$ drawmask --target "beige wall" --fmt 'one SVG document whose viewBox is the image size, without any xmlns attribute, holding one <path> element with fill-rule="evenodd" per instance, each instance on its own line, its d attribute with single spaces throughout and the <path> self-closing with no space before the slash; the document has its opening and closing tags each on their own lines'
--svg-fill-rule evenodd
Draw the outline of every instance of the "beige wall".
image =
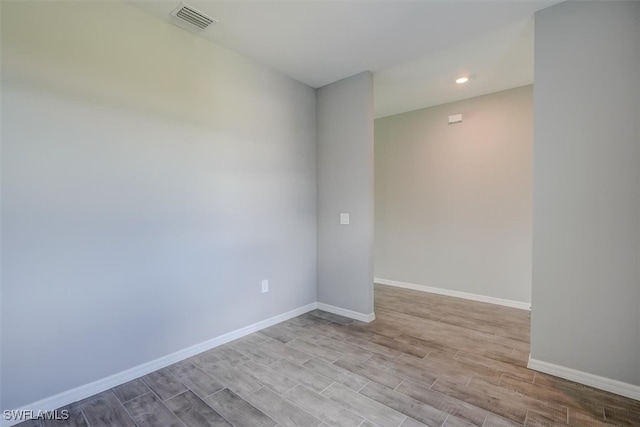
<svg viewBox="0 0 640 427">
<path fill-rule="evenodd" d="M 532 169 L 532 86 L 526 86 L 475 98 L 375 120 L 375 277 L 520 302 L 529 303 L 531 297 Z M 447 125 L 447 115 L 462 113 L 463 123 Z"/>
<path fill-rule="evenodd" d="M 122 2 L 2 2 L 2 333 L 2 409 L 13 409 L 109 376 L 316 301 L 316 195 L 315 90 Z M 270 280 L 270 293 L 261 294 L 261 279 Z"/>
<path fill-rule="evenodd" d="M 317 263 L 318 275 L 318 302 L 353 311 L 368 317 L 373 313 L 373 81 L 371 73 L 364 72 L 317 89 L 317 93 L 318 247 Z M 350 213 L 350 225 L 340 225 L 339 213 Z"/>
<path fill-rule="evenodd" d="M 531 331 L 531 358 L 553 368 L 556 375 L 576 375 L 565 368 L 606 378 L 591 384 L 640 399 L 640 82 L 640 2 L 565 2 L 538 12 L 535 21 L 535 99 L 533 280 L 533 301 Z M 590 376 L 581 375 L 573 378 L 584 382 Z M 625 384 L 614 384 L 611 379 Z"/>
</svg>

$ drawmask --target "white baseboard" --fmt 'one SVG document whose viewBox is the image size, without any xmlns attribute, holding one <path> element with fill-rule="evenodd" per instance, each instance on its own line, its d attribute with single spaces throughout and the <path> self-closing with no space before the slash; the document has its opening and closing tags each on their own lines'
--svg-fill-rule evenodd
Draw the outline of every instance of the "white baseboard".
<svg viewBox="0 0 640 427">
<path fill-rule="evenodd" d="M 527 310 L 531 310 L 531 304 L 529 303 L 504 299 L 486 296 L 463 292 L 439 288 L 403 282 L 379 278 L 375 278 L 374 282 L 379 284 L 403 288 L 442 295 L 449 296 L 471 300 L 505 306 L 520 309 Z"/>
<path fill-rule="evenodd" d="M 640 386 L 635 385 L 604 377 L 576 370 L 562 366 L 534 359 L 529 357 L 527 368 L 576 382 L 636 400 L 640 400 Z"/>
<path fill-rule="evenodd" d="M 173 353 L 102 379 L 75 388 L 21 407 L 16 411 L 23 411 L 33 410 L 36 414 L 39 410 L 46 411 L 51 411 L 102 392 L 109 389 L 145 375 L 200 353 L 206 351 L 244 336 L 308 312 L 318 308 L 318 304 L 314 302 L 279 315 L 247 326 Z M 9 421 L 2 419 L 2 426 L 12 426 L 25 420 Z"/>
<path fill-rule="evenodd" d="M 317 302 L 317 309 L 329 312 L 335 314 L 350 318 L 356 320 L 364 322 L 369 323 L 375 320 L 375 315 L 373 312 L 369 314 L 365 314 L 342 308 L 323 303 Z"/>
</svg>

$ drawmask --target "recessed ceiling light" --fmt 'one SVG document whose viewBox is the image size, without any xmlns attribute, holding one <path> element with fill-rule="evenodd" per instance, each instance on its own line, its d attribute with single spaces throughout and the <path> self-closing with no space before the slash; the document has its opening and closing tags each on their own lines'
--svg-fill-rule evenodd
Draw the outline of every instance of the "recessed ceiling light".
<svg viewBox="0 0 640 427">
<path fill-rule="evenodd" d="M 469 78 L 467 77 L 461 77 L 457 79 L 456 78 L 456 83 L 459 84 L 463 84 L 467 82 L 468 82 Z"/>
</svg>

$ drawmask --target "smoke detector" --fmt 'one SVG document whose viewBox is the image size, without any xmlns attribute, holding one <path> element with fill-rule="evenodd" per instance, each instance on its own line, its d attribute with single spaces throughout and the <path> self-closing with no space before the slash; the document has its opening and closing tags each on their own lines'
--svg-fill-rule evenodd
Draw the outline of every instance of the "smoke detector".
<svg viewBox="0 0 640 427">
<path fill-rule="evenodd" d="M 171 12 L 171 16 L 174 18 L 172 22 L 186 29 L 193 31 L 204 31 L 219 21 L 184 3 L 182 3 Z"/>
</svg>

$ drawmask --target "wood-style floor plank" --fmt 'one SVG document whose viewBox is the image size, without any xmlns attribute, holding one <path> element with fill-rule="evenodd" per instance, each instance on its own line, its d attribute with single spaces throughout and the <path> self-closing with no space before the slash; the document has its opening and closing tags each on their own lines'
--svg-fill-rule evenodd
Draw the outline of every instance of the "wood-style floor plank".
<svg viewBox="0 0 640 427">
<path fill-rule="evenodd" d="M 340 357 L 345 356 L 362 361 L 366 360 L 373 354 L 365 349 L 362 348 L 348 342 L 338 340 L 319 334 L 317 335 L 310 335 L 307 338 L 308 341 L 328 349 L 339 352 Z"/>
<path fill-rule="evenodd" d="M 225 344 L 71 405 L 69 420 L 34 420 L 19 424 L 23 427 L 84 427 L 150 425 L 179 425 L 284 426 L 437 427 L 574 426 L 640 426 L 640 402 L 528 369 L 530 312 L 526 311 L 416 291 L 376 285 L 375 290 L 376 320 L 367 324 L 326 312 L 315 310 Z"/>
<path fill-rule="evenodd" d="M 375 401 L 340 384 L 334 383 L 320 394 L 330 399 L 354 413 L 373 422 L 381 426 L 397 427 L 405 420 L 406 416 L 390 407 Z"/>
<path fill-rule="evenodd" d="M 376 355 L 368 359 L 365 363 L 370 366 L 381 372 L 388 372 L 404 380 L 409 379 L 430 386 L 435 382 L 438 377 L 439 376 L 429 371 L 408 366 L 386 358 Z"/>
<path fill-rule="evenodd" d="M 236 367 L 232 367 L 224 364 L 213 364 L 202 368 L 203 371 L 208 374 L 225 387 L 230 389 L 239 395 L 244 396 L 262 387 L 262 384 Z"/>
<path fill-rule="evenodd" d="M 205 399 L 205 402 L 236 427 L 273 427 L 277 423 L 265 414 L 228 389 L 224 389 Z"/>
<path fill-rule="evenodd" d="M 261 364 L 266 365 L 270 364 L 284 357 L 283 356 L 282 351 L 274 351 L 268 348 L 270 346 L 268 345 L 258 345 L 244 349 L 242 352 L 246 355 L 253 361 Z"/>
<path fill-rule="evenodd" d="M 264 365 L 251 361 L 250 361 L 236 367 L 240 370 L 256 380 L 256 381 L 269 388 L 277 393 L 283 394 L 295 387 L 299 383 L 284 374 L 275 370 L 269 366 Z"/>
<path fill-rule="evenodd" d="M 365 419 L 356 415 L 329 399 L 301 385 L 288 392 L 285 396 L 294 403 L 325 423 L 331 426 L 344 427 L 358 427 Z"/>
<path fill-rule="evenodd" d="M 259 331 L 263 334 L 273 339 L 285 344 L 297 338 L 301 334 L 297 330 L 290 325 L 282 323 L 280 323 Z"/>
<path fill-rule="evenodd" d="M 297 406 L 293 404 L 283 397 L 265 388 L 262 388 L 246 397 L 247 401 L 266 414 L 280 425 L 284 427 L 312 426 L 319 426 L 322 422 Z"/>
<path fill-rule="evenodd" d="M 471 424 L 478 426 L 482 426 L 488 414 L 485 410 L 460 400 L 439 392 L 432 390 L 427 386 L 410 381 L 405 381 L 395 390 L 397 391 L 447 413 L 467 421 Z"/>
<path fill-rule="evenodd" d="M 144 376 L 142 379 L 151 390 L 163 400 L 165 400 L 183 392 L 187 391 L 187 387 L 182 383 L 169 374 L 169 368 L 164 368 Z"/>
<path fill-rule="evenodd" d="M 287 346 L 276 340 L 270 340 L 260 345 L 260 349 L 269 352 L 278 358 L 275 360 L 284 359 L 294 363 L 301 364 L 313 358 L 314 356 L 310 354 Z"/>
<path fill-rule="evenodd" d="M 449 416 L 446 420 L 442 427 L 474 427 L 475 425 L 465 420 L 458 418 L 454 416 Z"/>
<path fill-rule="evenodd" d="M 303 364 L 304 367 L 316 373 L 329 379 L 342 384 L 356 391 L 360 390 L 363 387 L 369 382 L 369 379 L 353 373 L 352 372 L 332 364 L 316 359 L 311 359 Z"/>
<path fill-rule="evenodd" d="M 193 392 L 200 398 L 204 398 L 224 388 L 224 386 L 212 377 L 199 368 L 193 363 L 186 361 L 184 362 L 180 362 L 170 366 L 167 369 L 170 374 Z"/>
<path fill-rule="evenodd" d="M 522 424 L 516 423 L 512 421 L 494 414 L 489 414 L 486 419 L 482 427 L 513 427 L 522 426 Z"/>
<path fill-rule="evenodd" d="M 378 335 L 373 335 L 370 340 L 371 342 L 393 349 L 400 351 L 402 353 L 409 354 L 416 357 L 421 358 L 426 357 L 430 350 L 422 347 L 415 347 L 408 343 L 394 340 L 394 339 Z"/>
<path fill-rule="evenodd" d="M 231 425 L 228 421 L 203 401 L 192 391 L 189 390 L 164 402 L 167 406 L 186 426 L 195 427 L 230 427 Z"/>
<path fill-rule="evenodd" d="M 571 408 L 568 408 L 568 425 L 576 427 L 596 427 L 611 426 L 612 424 L 607 423 L 602 420 L 602 416 L 594 416 L 587 414 L 582 413 Z"/>
<path fill-rule="evenodd" d="M 232 366 L 236 366 L 249 360 L 250 358 L 234 348 L 230 344 L 226 344 L 215 348 L 209 351 L 219 360 Z"/>
<path fill-rule="evenodd" d="M 28 419 L 24 421 L 23 421 L 16 425 L 16 427 L 42 427 L 42 425 L 41 420 L 37 419 Z"/>
<path fill-rule="evenodd" d="M 355 322 L 354 320 L 337 314 L 331 313 L 316 309 L 306 314 L 310 316 L 314 316 L 327 321 L 327 323 L 334 323 L 343 325 L 350 324 Z"/>
<path fill-rule="evenodd" d="M 427 425 L 434 426 L 441 426 L 445 421 L 449 414 L 431 406 L 418 401 L 412 398 L 388 388 L 372 382 L 363 388 L 360 393 L 378 402 Z"/>
<path fill-rule="evenodd" d="M 79 404 L 75 403 L 62 408 L 60 409 L 68 411 L 68 419 L 61 419 L 62 417 L 55 419 L 46 419 L 42 420 L 42 427 L 89 427 L 83 412 Z M 63 413 L 59 411 L 59 415 Z"/>
<path fill-rule="evenodd" d="M 404 353 L 400 352 L 402 351 L 388 347 L 380 345 L 368 340 L 364 340 L 350 337 L 345 341 L 354 345 L 359 348 L 374 355 L 382 356 L 388 359 L 394 360 Z"/>
<path fill-rule="evenodd" d="M 256 347 L 270 339 L 270 338 L 258 332 L 242 337 L 230 342 L 229 345 L 235 349 L 241 352 L 245 353 L 250 350 Z"/>
<path fill-rule="evenodd" d="M 430 427 L 418 421 L 411 418 L 407 417 L 400 427 Z"/>
<path fill-rule="evenodd" d="M 142 395 L 148 393 L 150 390 L 148 386 L 139 378 L 113 388 L 113 391 L 117 398 L 123 403 Z"/>
<path fill-rule="evenodd" d="M 369 380 L 386 386 L 393 389 L 399 385 L 404 379 L 390 371 L 378 369 L 366 363 L 351 359 L 345 356 L 344 358 L 337 360 L 334 364 L 355 374 L 369 379 Z"/>
<path fill-rule="evenodd" d="M 148 393 L 125 402 L 123 405 L 126 409 L 131 417 L 138 427 L 159 427 L 163 426 L 170 427 L 183 427 L 183 424 L 177 416 L 170 410 L 163 403 L 153 392 Z"/>
<path fill-rule="evenodd" d="M 287 375 L 294 380 L 303 385 L 317 392 L 320 392 L 329 386 L 333 381 L 307 368 L 284 359 L 282 359 L 271 365 L 271 366 L 283 375 Z"/>
<path fill-rule="evenodd" d="M 303 352 L 305 353 L 314 355 L 316 357 L 332 363 L 339 359 L 341 357 L 341 353 L 321 345 L 316 344 L 302 339 L 297 338 L 288 342 L 286 346 Z"/>
<path fill-rule="evenodd" d="M 115 425 L 125 427 L 135 427 L 135 424 L 129 416 L 127 412 L 115 395 L 110 391 L 106 391 L 95 396 L 84 400 L 81 407 L 89 424 L 93 427 L 110 427 Z"/>
</svg>

